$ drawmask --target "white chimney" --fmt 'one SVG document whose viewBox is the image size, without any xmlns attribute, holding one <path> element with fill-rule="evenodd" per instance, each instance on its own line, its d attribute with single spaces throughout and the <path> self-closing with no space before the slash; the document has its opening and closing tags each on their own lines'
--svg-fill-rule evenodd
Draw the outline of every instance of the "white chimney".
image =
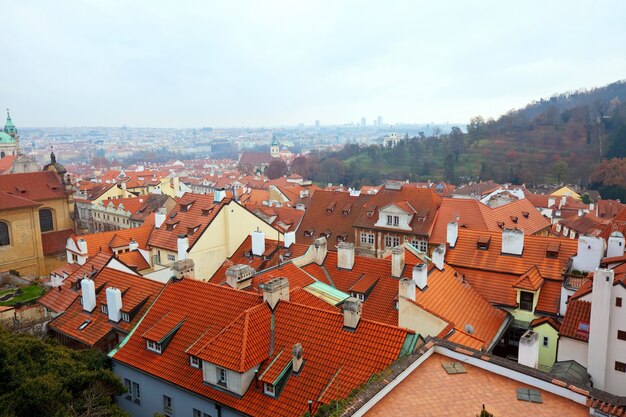
<svg viewBox="0 0 626 417">
<path fill-rule="evenodd" d="M 268 303 L 271 309 L 274 310 L 280 299 L 281 300 L 289 301 L 289 283 L 288 279 L 283 277 L 278 277 L 280 278 L 275 278 L 261 285 L 262 285 L 263 297 L 263 301 Z"/>
<path fill-rule="evenodd" d="M 96 305 L 96 301 L 95 286 L 94 281 L 88 278 L 84 278 L 81 282 L 82 302 L 83 310 L 88 312 L 92 312 Z"/>
<path fill-rule="evenodd" d="M 606 244 L 604 238 L 584 235 L 579 237 L 577 245 L 578 250 L 576 255 L 573 259 L 572 265 L 572 269 L 577 271 L 588 272 L 593 271 L 600 265 L 601 261 L 604 256 L 606 248 Z"/>
<path fill-rule="evenodd" d="M 446 247 L 444 244 L 440 244 L 433 252 L 432 257 L 432 263 L 434 264 L 437 269 L 442 270 L 444 269 L 444 263 L 445 259 Z"/>
<path fill-rule="evenodd" d="M 416 299 L 416 287 L 415 283 L 412 279 L 408 278 L 402 278 L 399 282 L 399 296 L 415 301 Z"/>
<path fill-rule="evenodd" d="M 353 243 L 344 242 L 340 242 L 337 247 L 337 253 L 338 251 L 337 260 L 337 266 L 338 268 L 351 270 L 353 268 L 355 260 L 355 248 Z"/>
<path fill-rule="evenodd" d="M 292 244 L 296 242 L 296 238 L 295 231 L 284 232 L 284 246 L 287 248 L 289 248 Z"/>
<path fill-rule="evenodd" d="M 404 248 L 400 246 L 397 246 L 392 249 L 391 254 L 392 252 L 391 259 L 391 274 L 393 277 L 400 278 L 403 272 L 405 265 L 405 253 Z"/>
<path fill-rule="evenodd" d="M 588 365 L 587 369 L 594 387 L 605 391 L 605 386 L 609 340 L 610 336 L 611 312 L 612 302 L 611 297 L 614 279 L 614 274 L 613 270 L 603 269 L 596 269 L 594 273 L 592 288 L 591 313 L 589 328 L 588 353 Z"/>
<path fill-rule="evenodd" d="M 245 288 L 249 286 L 254 275 L 256 271 L 250 265 L 238 264 L 227 268 L 226 273 L 227 284 L 233 288 L 240 289 Z"/>
<path fill-rule="evenodd" d="M 450 222 L 447 226 L 447 241 L 448 245 L 452 248 L 454 248 L 457 240 L 458 238 L 458 223 L 456 222 Z"/>
<path fill-rule="evenodd" d="M 322 265 L 326 257 L 327 253 L 327 242 L 326 238 L 322 236 L 322 237 L 318 238 L 314 241 L 312 246 L 314 251 L 314 255 L 315 259 L 314 260 L 318 265 Z"/>
<path fill-rule="evenodd" d="M 166 209 L 164 208 L 159 208 L 155 214 L 155 228 L 160 228 L 161 225 L 165 222 L 166 216 Z"/>
<path fill-rule="evenodd" d="M 567 198 L 564 194 L 561 198 L 561 199 L 559 207 L 560 208 L 566 205 L 567 202 Z"/>
<path fill-rule="evenodd" d="M 260 231 L 257 227 L 257 230 L 251 233 L 252 243 L 252 254 L 256 256 L 262 256 L 265 251 L 265 236 L 263 231 Z"/>
<path fill-rule="evenodd" d="M 625 239 L 622 233 L 618 231 L 613 231 L 608 240 L 608 244 L 606 256 L 609 257 L 622 257 L 625 253 Z"/>
<path fill-rule="evenodd" d="M 121 318 L 122 298 L 121 291 L 117 288 L 111 287 L 106 288 L 106 298 L 108 310 L 108 319 L 115 322 L 119 322 Z"/>
<path fill-rule="evenodd" d="M 303 362 L 303 349 L 302 344 L 298 343 L 293 345 L 292 352 L 292 370 L 294 374 L 298 374 L 302 366 Z"/>
<path fill-rule="evenodd" d="M 187 259 L 187 254 L 189 247 L 189 241 L 187 236 L 185 235 L 179 234 L 178 237 L 177 242 L 178 258 L 177 260 L 179 261 Z"/>
<path fill-rule="evenodd" d="M 131 239 L 129 243 L 129 251 L 134 251 L 138 250 L 138 242 L 133 239 Z"/>
<path fill-rule="evenodd" d="M 344 301 L 343 305 L 344 325 L 344 329 L 354 331 L 356 329 L 361 318 L 362 310 L 362 304 L 357 298 L 351 297 Z"/>
<path fill-rule="evenodd" d="M 527 330 L 521 337 L 519 341 L 518 359 L 518 363 L 527 366 L 534 368 L 538 367 L 539 352 L 538 333 L 531 330 Z"/>
<path fill-rule="evenodd" d="M 522 255 L 524 247 L 524 234 L 523 230 L 513 229 L 503 229 L 502 234 L 501 253 L 503 254 Z"/>
<path fill-rule="evenodd" d="M 554 206 L 556 202 L 555 198 L 551 197 L 549 197 L 548 200 L 548 207 L 550 207 Z"/>
<path fill-rule="evenodd" d="M 216 189 L 214 192 L 214 203 L 220 203 L 224 198 L 226 193 L 225 190 L 221 189 Z"/>
<path fill-rule="evenodd" d="M 83 255 L 87 255 L 88 253 L 88 246 L 86 240 L 82 238 L 79 238 L 77 242 L 77 246 L 80 254 Z"/>
<path fill-rule="evenodd" d="M 412 273 L 412 277 L 415 284 L 422 292 L 427 286 L 428 284 L 428 266 L 425 264 L 418 264 L 413 267 Z"/>
</svg>

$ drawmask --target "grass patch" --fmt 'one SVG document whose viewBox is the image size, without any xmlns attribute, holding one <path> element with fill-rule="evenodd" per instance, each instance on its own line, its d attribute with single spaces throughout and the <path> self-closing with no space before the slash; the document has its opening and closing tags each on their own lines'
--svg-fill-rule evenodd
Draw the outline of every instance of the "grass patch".
<svg viewBox="0 0 626 417">
<path fill-rule="evenodd" d="M 6 301 L 1 301 L 0 306 L 12 306 L 17 303 L 26 304 L 37 299 L 42 296 L 44 292 L 45 292 L 43 288 L 37 285 L 28 285 L 30 286 L 20 287 L 21 288 L 7 290 L 0 292 L 0 298 L 6 295 L 14 293 L 19 290 L 21 290 L 20 294 Z"/>
</svg>

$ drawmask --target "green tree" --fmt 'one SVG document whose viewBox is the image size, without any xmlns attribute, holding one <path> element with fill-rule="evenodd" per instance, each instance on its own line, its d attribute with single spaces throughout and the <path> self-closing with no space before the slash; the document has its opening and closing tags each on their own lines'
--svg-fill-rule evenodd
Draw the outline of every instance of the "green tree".
<svg viewBox="0 0 626 417">
<path fill-rule="evenodd" d="M 445 159 L 444 164 L 444 168 L 446 181 L 450 183 L 455 183 L 456 181 L 455 166 L 455 160 L 454 156 L 450 153 L 448 153 Z"/>
<path fill-rule="evenodd" d="M 553 174 L 557 181 L 557 184 L 561 184 L 562 180 L 567 180 L 568 173 L 569 167 L 566 161 L 562 160 L 560 160 L 556 162 L 555 163 L 552 170 Z"/>
</svg>

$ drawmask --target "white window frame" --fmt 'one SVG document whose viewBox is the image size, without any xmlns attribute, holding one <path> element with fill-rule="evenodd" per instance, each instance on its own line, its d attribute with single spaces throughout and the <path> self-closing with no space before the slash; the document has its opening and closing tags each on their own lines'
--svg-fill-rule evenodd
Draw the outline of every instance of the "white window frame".
<svg viewBox="0 0 626 417">
<path fill-rule="evenodd" d="M 173 262 L 177 259 L 176 258 L 175 255 L 171 254 L 168 254 L 167 256 L 167 260 Z"/>
<path fill-rule="evenodd" d="M 274 385 L 268 383 L 264 383 L 264 393 L 269 396 L 274 397 L 275 397 L 275 389 Z"/>
<path fill-rule="evenodd" d="M 136 382 L 132 381 L 132 394 L 133 400 L 134 402 L 139 404 L 141 400 L 141 396 L 140 385 Z"/>
<path fill-rule="evenodd" d="M 127 390 L 127 392 L 125 398 L 128 400 L 132 400 L 133 396 L 132 386 L 132 382 L 130 379 L 126 378 L 124 378 L 124 384 Z"/>
<path fill-rule="evenodd" d="M 200 367 L 200 360 L 198 357 L 194 356 L 190 356 L 190 365 L 191 367 L 199 369 Z"/>
<path fill-rule="evenodd" d="M 193 417 L 202 417 L 202 411 L 194 408 L 193 411 Z"/>
<path fill-rule="evenodd" d="M 228 372 L 229 371 L 224 368 L 218 367 L 216 369 L 216 375 L 217 385 L 219 385 L 223 387 L 228 387 Z"/>
<path fill-rule="evenodd" d="M 392 248 L 400 245 L 400 238 L 396 236 L 386 235 L 385 236 L 385 248 Z M 391 245 L 388 244 L 391 243 Z"/>
<path fill-rule="evenodd" d="M 165 412 L 172 413 L 173 411 L 173 401 L 172 397 L 165 395 L 162 396 L 163 402 L 163 409 Z"/>
<path fill-rule="evenodd" d="M 393 223 L 393 216 L 391 215 L 387 215 L 387 225 L 392 225 Z"/>
<path fill-rule="evenodd" d="M 156 353 L 162 353 L 161 346 L 160 344 L 150 340 L 146 340 L 146 345 L 147 349 Z"/>
<path fill-rule="evenodd" d="M 108 309 L 107 305 L 103 304 L 101 306 L 101 312 L 105 314 L 108 314 Z"/>
<path fill-rule="evenodd" d="M 395 215 L 393 217 L 393 226 L 399 226 L 399 216 Z"/>
<path fill-rule="evenodd" d="M 130 317 L 129 313 L 126 313 L 122 312 L 121 315 L 122 320 L 126 322 L 130 322 Z"/>
</svg>

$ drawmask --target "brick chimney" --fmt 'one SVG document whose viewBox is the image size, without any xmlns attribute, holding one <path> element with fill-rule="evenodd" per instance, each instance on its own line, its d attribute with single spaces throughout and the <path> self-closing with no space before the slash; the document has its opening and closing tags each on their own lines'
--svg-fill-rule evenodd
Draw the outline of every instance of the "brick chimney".
<svg viewBox="0 0 626 417">
<path fill-rule="evenodd" d="M 352 270 L 355 260 L 355 248 L 353 243 L 344 242 L 340 242 L 337 247 L 337 253 L 338 251 L 337 260 L 337 268 Z"/>
<path fill-rule="evenodd" d="M 344 301 L 343 305 L 344 325 L 344 330 L 354 331 L 357 327 L 362 315 L 362 304 L 357 298 L 351 297 Z"/>
<path fill-rule="evenodd" d="M 303 349 L 302 344 L 298 343 L 293 345 L 292 352 L 292 369 L 293 373 L 297 375 L 299 373 L 301 368 L 303 364 Z"/>
<path fill-rule="evenodd" d="M 263 301 L 268 303 L 271 309 L 274 310 L 280 299 L 281 300 L 289 301 L 289 283 L 288 279 L 283 277 L 278 277 L 280 278 L 275 278 L 261 285 L 262 285 L 263 297 Z"/>
<path fill-rule="evenodd" d="M 414 301 L 416 300 L 416 287 L 415 283 L 412 279 L 408 278 L 402 278 L 399 282 L 399 296 Z"/>
<path fill-rule="evenodd" d="M 534 368 L 538 368 L 539 350 L 538 333 L 531 330 L 527 330 L 521 337 L 519 341 L 518 363 Z"/>
<path fill-rule="evenodd" d="M 129 251 L 134 251 L 138 250 L 138 242 L 133 239 L 131 239 L 129 243 Z"/>
<path fill-rule="evenodd" d="M 405 253 L 404 248 L 400 246 L 397 246 L 392 249 L 391 261 L 392 265 L 391 266 L 391 274 L 393 277 L 400 278 L 403 272 L 405 265 Z"/>
<path fill-rule="evenodd" d="M 608 240 L 608 244 L 606 256 L 609 257 L 616 257 L 623 256 L 625 252 L 625 239 L 622 233 L 618 231 L 613 231 Z"/>
</svg>

